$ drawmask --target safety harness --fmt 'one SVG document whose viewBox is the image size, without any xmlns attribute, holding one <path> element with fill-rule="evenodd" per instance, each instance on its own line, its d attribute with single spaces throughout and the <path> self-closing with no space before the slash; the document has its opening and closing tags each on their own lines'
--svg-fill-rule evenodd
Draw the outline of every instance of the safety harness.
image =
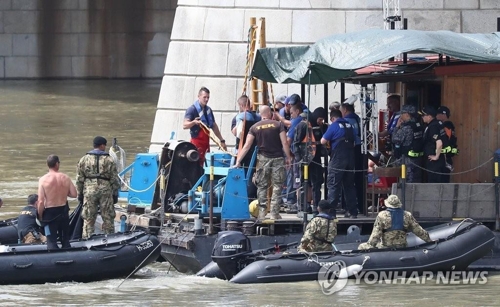
<svg viewBox="0 0 500 307">
<path fill-rule="evenodd" d="M 100 172 L 99 169 L 99 164 L 100 156 L 109 156 L 109 154 L 105 152 L 92 150 L 86 154 L 95 156 L 95 162 L 96 160 L 95 167 L 96 173 L 93 173 L 85 176 L 85 179 L 99 179 L 109 181 L 111 180 L 111 178 L 103 177 Z"/>
<path fill-rule="evenodd" d="M 330 221 L 334 219 L 332 216 L 325 213 L 320 213 L 316 215 L 315 218 L 324 218 L 328 220 L 327 224 L 326 237 L 324 238 L 320 238 L 314 235 L 313 236 L 314 239 L 322 243 L 331 244 L 334 242 L 332 241 L 328 241 L 327 239 L 329 234 L 330 222 Z"/>
</svg>

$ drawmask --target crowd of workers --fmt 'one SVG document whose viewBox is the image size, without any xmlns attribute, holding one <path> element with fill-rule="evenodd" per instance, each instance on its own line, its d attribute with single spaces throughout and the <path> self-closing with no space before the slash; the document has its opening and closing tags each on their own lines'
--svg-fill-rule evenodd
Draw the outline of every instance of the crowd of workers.
<svg viewBox="0 0 500 307">
<path fill-rule="evenodd" d="M 267 190 L 272 186 L 270 206 L 271 219 L 281 219 L 280 209 L 284 208 L 286 212 L 313 212 L 316 216 L 308 225 L 300 246 L 303 251 L 313 251 L 329 249 L 336 234 L 335 218 L 337 210 L 344 210 L 345 217 L 356 218 L 363 209 L 365 167 L 361 150 L 361 119 L 355 112 L 353 103 L 331 103 L 329 113 L 321 106 L 311 112 L 297 93 L 287 97 L 283 95 L 277 96 L 272 106 L 259 106 L 259 115 L 253 109 L 249 98 L 243 94 L 238 100 L 239 112 L 233 120 L 231 131 L 236 138 L 237 152 L 235 167 L 250 167 L 250 158 L 255 147 L 258 153 L 253 182 L 257 188 L 256 196 L 259 204 L 259 220 L 267 216 Z M 426 183 L 447 183 L 453 168 L 452 157 L 458 153 L 456 138 L 453 124 L 449 120 L 450 110 L 442 105 L 438 110 L 428 105 L 418 112 L 416 106 L 408 104 L 401 106 L 399 95 L 388 95 L 387 106 L 391 115 L 385 130 L 378 135 L 386 141 L 386 154 L 394 158 L 395 164 L 406 164 L 408 182 L 423 182 L 422 170 L 426 170 Z M 385 199 L 386 211 L 379 212 L 370 241 L 359 247 L 363 249 L 388 246 L 400 247 L 406 245 L 405 232 L 412 231 L 425 241 L 430 241 L 427 232 L 420 227 L 410 213 L 401 209 L 401 203 L 395 194 Z M 209 148 L 209 135 L 200 128 L 200 122 L 214 131 L 227 151 L 225 144 L 208 103 L 210 91 L 203 87 L 198 94 L 198 99 L 186 112 L 183 126 L 191 132 L 191 142 L 197 147 L 202 157 Z M 326 179 L 327 198 L 322 200 L 321 188 Z M 310 187 L 300 189 L 306 179 Z M 303 207 L 297 207 L 298 200 L 302 197 Z M 345 208 L 340 207 L 345 200 Z"/>
</svg>

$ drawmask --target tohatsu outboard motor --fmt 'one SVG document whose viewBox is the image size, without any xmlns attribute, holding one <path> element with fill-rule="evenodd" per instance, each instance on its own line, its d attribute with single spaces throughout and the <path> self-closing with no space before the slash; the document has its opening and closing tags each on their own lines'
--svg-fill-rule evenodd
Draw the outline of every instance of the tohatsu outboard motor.
<svg viewBox="0 0 500 307">
<path fill-rule="evenodd" d="M 212 260 L 217 264 L 219 268 L 225 276 L 228 281 L 230 279 L 241 270 L 247 256 L 252 250 L 250 241 L 243 233 L 236 231 L 223 231 L 218 233 L 217 239 L 216 239 L 212 253 Z"/>
</svg>

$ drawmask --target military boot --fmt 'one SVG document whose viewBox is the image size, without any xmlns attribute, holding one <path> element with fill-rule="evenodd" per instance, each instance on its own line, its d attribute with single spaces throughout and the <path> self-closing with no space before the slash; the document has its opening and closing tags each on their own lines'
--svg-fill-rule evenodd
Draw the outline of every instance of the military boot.
<svg viewBox="0 0 500 307">
<path fill-rule="evenodd" d="M 259 220 L 263 220 L 266 219 L 267 212 L 267 208 L 265 207 L 260 207 L 259 209 L 259 213 L 258 218 Z"/>
<path fill-rule="evenodd" d="M 275 204 L 276 205 L 271 205 L 271 219 L 273 220 L 282 219 L 281 215 L 279 213 L 279 206 Z"/>
</svg>

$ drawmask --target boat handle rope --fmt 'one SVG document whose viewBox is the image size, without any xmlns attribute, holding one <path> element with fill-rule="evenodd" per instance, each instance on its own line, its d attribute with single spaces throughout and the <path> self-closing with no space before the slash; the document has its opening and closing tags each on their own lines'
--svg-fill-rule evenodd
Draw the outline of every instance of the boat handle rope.
<svg viewBox="0 0 500 307">
<path fill-rule="evenodd" d="M 54 264 L 70 264 L 74 263 L 74 260 L 59 260 L 54 262 L 56 263 Z"/>
<path fill-rule="evenodd" d="M 14 267 L 20 269 L 25 269 L 30 267 L 34 264 L 33 263 L 30 263 L 22 265 L 18 264 L 13 264 Z"/>
</svg>

